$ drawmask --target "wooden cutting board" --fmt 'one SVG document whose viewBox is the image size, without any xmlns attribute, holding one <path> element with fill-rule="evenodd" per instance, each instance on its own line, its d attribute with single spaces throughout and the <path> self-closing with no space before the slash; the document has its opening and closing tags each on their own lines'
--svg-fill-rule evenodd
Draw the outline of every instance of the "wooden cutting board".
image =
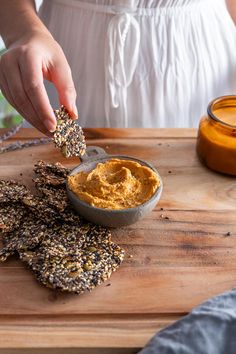
<svg viewBox="0 0 236 354">
<path fill-rule="evenodd" d="M 0 348 L 4 348 L 0 353 L 9 354 L 13 352 L 10 348 L 18 348 L 18 353 L 66 353 L 84 353 L 135 353 L 148 342 L 154 333 L 186 314 L 194 307 L 206 299 L 236 286 L 236 179 L 211 172 L 200 164 L 195 153 L 196 131 L 191 129 L 91 129 L 86 131 L 88 144 L 102 146 L 108 153 L 131 155 L 150 162 L 157 168 L 163 178 L 164 188 L 161 200 L 154 211 L 143 220 L 131 226 L 113 231 L 113 240 L 126 249 L 126 258 L 119 270 L 105 283 L 90 293 L 79 296 L 54 292 L 39 285 L 29 270 L 18 260 L 13 258 L 0 265 Z M 19 180 L 31 186 L 33 164 L 40 159 L 50 162 L 59 161 L 67 166 L 74 166 L 80 162 L 76 159 L 64 159 L 52 144 L 8 153 L 0 156 L 1 178 Z M 36 130 L 23 128 L 17 137 L 24 140 L 41 135 Z M 39 348 L 54 348 L 43 351 Z"/>
</svg>

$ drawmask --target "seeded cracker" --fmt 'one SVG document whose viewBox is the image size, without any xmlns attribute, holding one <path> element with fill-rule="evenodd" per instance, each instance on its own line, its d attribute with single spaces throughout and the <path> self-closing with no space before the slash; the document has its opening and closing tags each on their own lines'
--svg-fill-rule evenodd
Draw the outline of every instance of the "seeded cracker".
<svg viewBox="0 0 236 354">
<path fill-rule="evenodd" d="M 35 181 L 36 187 L 42 196 L 35 196 L 30 194 L 26 187 L 13 181 L 0 181 L 0 225 L 0 229 L 5 246 L 0 251 L 0 260 L 3 261 L 17 251 L 21 260 L 27 263 L 39 281 L 47 287 L 80 294 L 87 290 L 91 290 L 110 277 L 112 272 L 116 270 L 124 258 L 124 250 L 112 242 L 110 231 L 105 228 L 88 222 L 75 213 L 74 209 L 68 204 L 63 204 L 62 197 L 65 193 L 65 183 L 69 170 L 58 164 L 48 164 L 41 161 L 34 166 L 37 177 Z M 60 195 L 58 199 L 56 192 Z"/>
<path fill-rule="evenodd" d="M 35 184 L 36 189 L 47 199 L 47 203 L 59 210 L 63 212 L 68 205 L 69 205 L 69 201 L 67 195 L 65 186 L 66 182 L 66 176 L 69 174 L 70 170 L 65 168 L 59 163 L 55 164 L 47 164 L 40 160 L 35 166 L 34 170 L 38 177 L 33 180 Z"/>
<path fill-rule="evenodd" d="M 47 227 L 41 220 L 37 220 L 33 214 L 26 216 L 18 229 L 4 237 L 4 248 L 0 252 L 0 258 L 3 262 L 12 254 L 17 250 L 31 249 L 37 247 L 44 237 L 48 236 L 52 232 Z"/>
<path fill-rule="evenodd" d="M 81 224 L 81 222 L 85 222 L 74 210 L 71 206 L 66 207 L 63 211 L 58 210 L 48 203 L 46 199 L 38 196 L 27 196 L 22 201 L 27 208 L 31 211 L 36 214 L 38 218 L 42 219 L 50 226 L 54 226 L 56 222 L 60 224 L 65 222 L 70 224 L 77 225 L 77 226 Z"/>
<path fill-rule="evenodd" d="M 116 270 L 122 261 L 124 256 L 124 251 L 118 246 L 111 241 L 111 236 L 109 232 L 103 228 L 94 233 L 94 226 L 90 225 L 89 227 L 81 228 L 65 228 L 58 233 L 57 237 L 51 236 L 51 239 L 44 239 L 39 249 L 34 252 L 21 252 L 20 256 L 22 260 L 26 261 L 36 275 L 38 280 L 47 286 L 65 291 L 74 292 L 80 294 L 87 290 L 91 290 L 98 285 L 110 277 L 111 273 Z"/>
<path fill-rule="evenodd" d="M 85 223 L 85 220 L 75 212 L 75 211 L 71 206 L 67 206 L 62 212 L 61 211 L 57 219 L 61 222 L 73 225 L 78 226 Z"/>
<path fill-rule="evenodd" d="M 18 202 L 22 200 L 29 192 L 27 188 L 19 183 L 15 181 L 9 180 L 11 181 L 0 180 L 0 203 Z"/>
<path fill-rule="evenodd" d="M 26 210 L 21 204 L 17 203 L 11 204 L 3 203 L 1 204 L 0 205 L 0 232 L 5 233 L 12 232 L 13 230 L 18 228 L 22 220 L 26 213 Z"/>
<path fill-rule="evenodd" d="M 63 166 L 58 162 L 54 164 L 43 162 L 45 161 L 40 160 L 35 164 L 34 171 L 37 175 L 47 177 L 51 177 L 49 176 L 56 177 L 64 177 L 64 182 L 66 179 L 66 178 L 70 172 L 70 169 L 66 168 Z"/>
<path fill-rule="evenodd" d="M 49 226 L 53 226 L 55 223 L 55 219 L 56 221 L 59 217 L 59 212 L 49 205 L 45 199 L 38 196 L 30 196 L 32 195 L 25 197 L 22 201 L 23 204 L 34 214 L 36 218 L 42 219 Z"/>
<path fill-rule="evenodd" d="M 69 201 L 67 196 L 66 189 L 64 188 L 54 188 L 50 186 L 40 184 L 39 182 L 35 183 L 35 186 L 38 191 L 42 193 L 43 196 L 47 198 L 47 203 L 52 206 L 61 211 L 64 211 L 67 206 L 69 205 Z"/>
<path fill-rule="evenodd" d="M 111 241 L 111 234 L 109 230 L 100 226 L 96 226 L 90 223 L 85 223 L 85 222 L 78 225 L 72 225 L 64 224 L 54 228 L 54 231 L 51 236 L 43 240 L 41 244 L 43 247 L 48 248 L 53 247 L 54 251 L 56 255 L 60 254 L 65 255 L 69 253 L 73 253 L 76 248 L 83 248 L 88 245 L 93 246 L 94 243 L 98 243 L 101 245 Z"/>
<path fill-rule="evenodd" d="M 33 180 L 36 186 L 39 185 L 44 186 L 48 186 L 52 188 L 60 187 L 64 185 L 65 185 L 66 181 L 64 177 L 52 176 L 48 175 L 50 176 L 41 176 L 34 179 Z"/>
<path fill-rule="evenodd" d="M 54 110 L 57 120 L 57 126 L 53 136 L 53 141 L 54 139 L 55 146 L 60 148 L 62 153 L 65 157 L 76 156 L 83 156 L 86 150 L 86 146 L 84 134 L 82 128 L 79 126 L 78 121 L 71 119 L 69 114 L 65 107 L 61 106 L 60 110 Z"/>
</svg>

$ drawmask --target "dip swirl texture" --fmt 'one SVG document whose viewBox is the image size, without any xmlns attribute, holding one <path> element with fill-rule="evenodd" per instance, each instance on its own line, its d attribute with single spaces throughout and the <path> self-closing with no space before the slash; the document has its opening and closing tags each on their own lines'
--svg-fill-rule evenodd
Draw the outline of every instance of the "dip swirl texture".
<svg viewBox="0 0 236 354">
<path fill-rule="evenodd" d="M 157 175 L 153 170 L 134 161 L 117 159 L 111 159 L 103 163 L 98 163 L 95 169 L 89 172 L 81 172 L 68 177 L 68 184 L 70 189 L 76 194 L 78 198 L 95 207 L 116 210 L 131 208 L 144 203 L 152 197 L 160 185 L 159 179 Z"/>
</svg>

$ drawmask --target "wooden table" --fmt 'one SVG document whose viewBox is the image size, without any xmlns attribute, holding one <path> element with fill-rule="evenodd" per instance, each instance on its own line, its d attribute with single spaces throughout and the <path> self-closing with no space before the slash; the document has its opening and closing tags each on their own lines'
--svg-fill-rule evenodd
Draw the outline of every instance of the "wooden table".
<svg viewBox="0 0 236 354">
<path fill-rule="evenodd" d="M 189 129 L 91 129 L 86 131 L 88 144 L 101 146 L 109 153 L 125 154 L 149 161 L 159 170 L 164 182 L 164 190 L 161 200 L 154 211 L 142 221 L 128 227 L 114 231 L 114 240 L 125 248 L 127 255 L 123 264 L 110 280 L 93 291 L 80 296 L 56 293 L 39 285 L 26 267 L 18 259 L 11 259 L 0 266 L 0 348 L 4 354 L 16 353 L 12 348 L 18 348 L 17 353 L 62 353 L 70 354 L 81 353 L 136 353 L 158 331 L 186 314 L 195 306 L 210 297 L 236 286 L 236 179 L 211 172 L 200 164 L 195 153 L 196 131 Z M 39 159 L 52 162 L 60 161 L 67 166 L 73 166 L 79 163 L 76 159 L 64 159 L 52 144 L 9 153 L 0 156 L 1 166 L 1 177 L 6 179 L 13 178 L 31 184 L 33 164 Z M 33 129 L 22 129 L 17 137 L 25 140 L 41 135 Z"/>
</svg>

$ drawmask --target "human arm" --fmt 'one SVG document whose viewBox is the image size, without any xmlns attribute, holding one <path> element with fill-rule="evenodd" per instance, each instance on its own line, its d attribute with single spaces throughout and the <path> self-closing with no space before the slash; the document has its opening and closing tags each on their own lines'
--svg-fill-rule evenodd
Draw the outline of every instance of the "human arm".
<svg viewBox="0 0 236 354">
<path fill-rule="evenodd" d="M 77 117 L 77 112 L 75 103 L 76 99 L 76 94 L 70 68 L 63 52 L 61 48 L 41 21 L 37 15 L 34 2 L 33 0 L 0 0 L 0 33 L 7 47 L 7 51 L 2 56 L 0 62 L 0 86 L 3 93 L 7 99 L 16 109 L 21 114 L 33 125 L 43 133 L 47 133 L 54 130 L 56 123 L 55 117 L 44 86 L 43 79 L 51 81 L 56 87 L 58 94 L 60 103 L 64 105 L 69 111 L 73 117 Z"/>
<path fill-rule="evenodd" d="M 226 5 L 227 3 L 228 10 L 235 24 L 236 24 L 236 0 L 226 0 Z"/>
</svg>

